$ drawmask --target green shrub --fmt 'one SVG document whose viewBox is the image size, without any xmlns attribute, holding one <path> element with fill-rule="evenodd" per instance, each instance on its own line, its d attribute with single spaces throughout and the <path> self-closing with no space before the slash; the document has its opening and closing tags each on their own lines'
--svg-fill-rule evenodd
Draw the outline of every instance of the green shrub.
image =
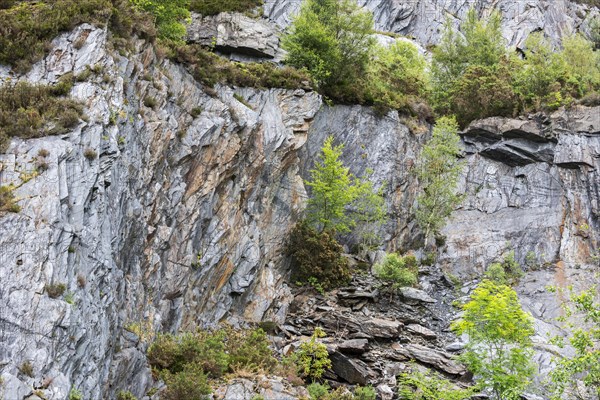
<svg viewBox="0 0 600 400">
<path fill-rule="evenodd" d="M 293 355 L 294 360 L 299 369 L 301 375 L 306 378 L 312 381 L 319 380 L 326 370 L 331 369 L 331 361 L 330 361 L 326 345 L 322 344 L 316 340 L 325 336 L 324 331 L 320 328 L 316 328 L 310 340 L 301 343 L 300 345 Z"/>
<path fill-rule="evenodd" d="M 63 295 L 64 291 L 65 293 L 67 286 L 63 283 L 58 283 L 54 284 L 47 284 L 45 285 L 45 289 L 49 297 L 53 298 L 57 298 Z"/>
<path fill-rule="evenodd" d="M 400 400 L 466 400 L 479 391 L 477 386 L 465 389 L 459 388 L 454 384 L 440 375 L 432 372 L 424 373 L 418 371 L 414 371 L 410 373 L 403 373 L 398 376 L 398 395 Z"/>
<path fill-rule="evenodd" d="M 426 98 L 429 90 L 428 76 L 426 72 L 427 62 L 412 43 L 405 41 L 397 41 L 388 48 L 380 46 L 376 47 L 374 58 L 369 64 L 368 77 L 368 90 L 370 103 L 383 110 L 389 108 L 401 110 L 409 110 L 409 98 Z"/>
<path fill-rule="evenodd" d="M 362 387 L 358 386 L 354 391 L 354 400 L 375 400 L 376 398 L 376 391 L 372 386 L 368 386 Z"/>
<path fill-rule="evenodd" d="M 282 39 L 282 46 L 287 52 L 286 63 L 300 69 L 306 69 L 321 88 L 327 93 L 330 89 L 338 92 L 337 97 L 347 91 L 339 88 L 351 87 L 366 73 L 367 65 L 375 40 L 372 35 L 373 31 L 373 18 L 370 12 L 360 8 L 357 3 L 351 0 L 308 0 L 302 3 L 300 11 L 293 21 L 289 31 Z"/>
<path fill-rule="evenodd" d="M 326 396 L 329 392 L 329 387 L 326 383 L 324 384 L 314 382 L 310 384 L 305 388 L 308 390 L 310 397 L 311 400 L 320 400 Z"/>
<path fill-rule="evenodd" d="M 83 400 L 83 396 L 81 392 L 75 388 L 73 387 L 72 387 L 69 393 L 69 395 L 68 400 Z"/>
<path fill-rule="evenodd" d="M 19 72 L 25 72 L 49 50 L 51 40 L 60 33 L 72 29 L 81 22 L 104 23 L 110 15 L 112 7 L 110 0 L 58 0 L 42 2 L 18 2 L 11 8 L 0 10 L 0 63 L 11 65 Z"/>
<path fill-rule="evenodd" d="M 129 391 L 125 391 L 121 390 L 117 395 L 117 399 L 115 400 L 137 400 L 139 399 L 135 396 Z"/>
<path fill-rule="evenodd" d="M 375 275 L 380 279 L 390 283 L 393 290 L 406 286 L 415 286 L 418 282 L 417 273 L 418 275 L 418 268 L 414 262 L 413 264 L 413 256 L 409 256 L 409 263 L 407 263 L 406 257 L 401 257 L 395 253 L 387 253 L 381 263 L 377 264 L 374 268 Z"/>
<path fill-rule="evenodd" d="M 327 231 L 319 233 L 306 222 L 301 222 L 291 231 L 288 247 L 288 252 L 291 257 L 292 265 L 292 281 L 309 282 L 309 279 L 316 278 L 317 280 L 324 289 L 340 286 L 348 283 L 351 277 L 347 261 L 342 255 L 342 247 L 336 240 L 333 234 Z"/>
<path fill-rule="evenodd" d="M 185 365 L 182 371 L 174 374 L 167 370 L 165 370 L 160 374 L 167 387 L 161 394 L 161 400 L 179 400 L 183 399 L 190 400 L 207 400 L 212 390 L 208 382 L 207 376 L 199 365 L 193 363 Z"/>
<path fill-rule="evenodd" d="M 8 84 L 0 87 L 0 152 L 6 151 L 11 137 L 31 138 L 64 133 L 78 123 L 83 114 L 81 103 L 61 97 L 70 89 L 71 83 L 63 81 L 56 86 L 34 85 L 22 81 L 15 84 Z"/>
<path fill-rule="evenodd" d="M 219 56 L 197 45 L 183 45 L 175 48 L 171 57 L 176 61 L 184 64 L 197 81 L 211 87 L 217 83 L 221 83 L 241 87 L 276 88 L 296 89 L 311 86 L 311 79 L 306 73 L 290 67 L 279 68 L 271 63 L 238 63 Z"/>
<path fill-rule="evenodd" d="M 499 263 L 492 263 L 488 268 L 485 273 L 485 277 L 490 280 L 497 284 L 503 285 L 507 285 L 507 280 L 505 271 L 503 266 Z"/>
<path fill-rule="evenodd" d="M 16 213 L 20 212 L 21 208 L 16 202 L 14 194 L 14 188 L 11 186 L 0 186 L 0 212 L 11 212 Z"/>
<path fill-rule="evenodd" d="M 276 365 L 276 359 L 273 357 L 266 334 L 263 330 L 259 328 L 250 330 L 235 330 L 230 328 L 226 330 L 227 336 L 227 349 L 229 365 L 229 370 L 234 371 L 241 369 L 258 372 L 263 371 L 270 371 Z"/>
<path fill-rule="evenodd" d="M 189 0 L 129 0 L 138 9 L 147 12 L 153 16 L 159 38 L 175 42 L 181 42 L 186 33 L 185 23 L 190 19 L 190 13 L 188 9 L 189 5 Z"/>
<path fill-rule="evenodd" d="M 190 6 L 190 10 L 200 13 L 204 16 L 215 15 L 222 12 L 244 12 L 252 10 L 263 5 L 261 0 L 191 0 Z"/>
<path fill-rule="evenodd" d="M 206 331 L 198 331 L 193 333 L 184 333 L 178 336 L 168 335 L 159 335 L 148 349 L 148 360 L 150 365 L 161 370 L 168 370 L 172 373 L 177 373 L 183 371 L 184 367 L 189 364 L 198 364 L 203 371 L 213 377 L 220 377 L 227 370 L 228 364 L 228 357 L 224 343 L 225 335 L 223 331 L 208 332 Z"/>
</svg>

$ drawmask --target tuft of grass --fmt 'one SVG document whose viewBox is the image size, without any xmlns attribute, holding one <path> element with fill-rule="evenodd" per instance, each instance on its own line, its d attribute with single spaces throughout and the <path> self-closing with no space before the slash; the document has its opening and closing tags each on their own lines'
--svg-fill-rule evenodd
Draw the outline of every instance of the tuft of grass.
<svg viewBox="0 0 600 400">
<path fill-rule="evenodd" d="M 30 361 L 24 361 L 19 367 L 19 371 L 23 374 L 29 377 L 34 377 L 34 370 L 33 366 Z"/>
<path fill-rule="evenodd" d="M 15 197 L 13 192 L 14 188 L 10 185 L 8 186 L 0 186 L 0 212 L 11 212 L 16 213 L 20 212 L 21 208 L 16 202 Z"/>
<path fill-rule="evenodd" d="M 92 161 L 96 159 L 98 155 L 96 151 L 90 148 L 86 148 L 84 152 L 84 157 L 90 161 Z"/>
<path fill-rule="evenodd" d="M 52 49 L 51 42 L 58 34 L 71 30 L 80 24 L 86 22 L 101 26 L 108 26 L 116 38 L 128 39 L 135 33 L 144 39 L 153 40 L 156 36 L 156 30 L 151 16 L 134 8 L 129 0 L 63 0 L 41 1 L 22 1 L 0 0 L 0 64 L 6 64 L 12 67 L 16 73 L 26 73 L 34 63 L 38 61 Z M 85 43 L 85 37 L 81 36 L 73 44 L 76 49 L 82 47 Z"/>
<path fill-rule="evenodd" d="M 300 88 L 312 88 L 312 81 L 308 74 L 292 67 L 286 67 L 280 68 L 271 63 L 244 63 L 234 62 L 215 54 L 199 45 L 192 44 L 180 46 L 174 49 L 172 58 L 186 66 L 196 80 L 209 87 L 213 87 L 216 83 L 220 83 L 242 87 L 299 89 Z"/>
<path fill-rule="evenodd" d="M 157 104 L 157 100 L 154 98 L 150 96 L 146 96 L 143 101 L 144 106 L 151 108 L 155 108 Z"/>
<path fill-rule="evenodd" d="M 62 97 L 70 91 L 72 84 L 70 80 L 64 80 L 55 86 L 41 85 L 35 85 L 25 82 L 19 82 L 0 87 L 0 152 L 6 151 L 11 137 L 32 138 L 64 133 L 77 124 L 83 116 L 83 106 L 78 102 Z"/>
<path fill-rule="evenodd" d="M 49 297 L 54 298 L 54 299 L 59 297 L 63 295 L 63 294 L 66 290 L 66 285 L 63 283 L 58 283 L 54 284 L 46 284 L 45 289 Z"/>
</svg>

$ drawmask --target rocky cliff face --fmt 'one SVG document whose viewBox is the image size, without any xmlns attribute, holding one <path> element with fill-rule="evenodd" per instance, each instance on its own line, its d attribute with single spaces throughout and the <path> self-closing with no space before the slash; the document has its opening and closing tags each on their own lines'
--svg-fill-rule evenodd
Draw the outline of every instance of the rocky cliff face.
<svg viewBox="0 0 600 400">
<path fill-rule="evenodd" d="M 70 71 L 78 75 L 87 66 L 99 65 L 104 74 L 74 85 L 72 96 L 85 102 L 87 120 L 66 136 L 13 142 L 7 153 L 0 156 L 2 184 L 16 184 L 21 213 L 1 215 L 0 238 L 3 259 L 1 301 L 3 379 L 7 388 L 6 399 L 22 398 L 52 377 L 48 398 L 63 399 L 72 385 L 91 399 L 104 398 L 119 387 L 132 387 L 135 394 L 142 395 L 150 378 L 141 352 L 135 347 L 137 340 L 127 329 L 142 338 L 154 330 L 171 331 L 210 324 L 233 315 L 255 321 L 265 318 L 283 321 L 287 303 L 273 303 L 273 298 L 284 298 L 288 292 L 281 275 L 281 247 L 306 195 L 298 170 L 298 150 L 307 139 L 308 125 L 320 108 L 320 97 L 314 92 L 240 89 L 236 100 L 230 88 L 217 88 L 215 97 L 208 96 L 182 67 L 157 60 L 152 48 L 139 41 L 134 54 L 124 58 L 107 50 L 106 31 L 86 25 L 56 39 L 53 53 L 29 73 L 24 79 L 51 83 Z M 39 149 L 49 150 L 47 171 L 35 172 Z M 66 292 L 57 298 L 48 297 L 48 285 L 66 284 Z M 33 378 L 23 375 L 17 368 L 28 360 L 34 368 Z M 74 49 L 72 42 L 86 36 L 84 47 Z"/>
<path fill-rule="evenodd" d="M 0 215 L 0 364 L 6 399 L 21 399 L 40 389 L 47 399 L 64 399 L 72 386 L 82 391 L 87 399 L 111 398 L 122 387 L 141 397 L 152 382 L 143 352 L 154 330 L 169 331 L 207 325 L 226 319 L 233 322 L 269 320 L 284 323 L 293 297 L 285 282 L 286 260 L 282 252 L 287 233 L 303 210 L 306 193 L 303 183 L 325 138 L 330 134 L 346 146 L 343 158 L 357 176 L 372 167 L 376 186 L 384 186 L 390 213 L 384 232 L 387 250 L 404 250 L 419 243 L 419 231 L 408 221 L 418 185 L 410 170 L 428 133 L 401 120 L 395 112 L 381 118 L 363 106 L 324 106 L 316 92 L 218 88 L 209 94 L 180 66 L 158 59 L 152 48 L 140 40 L 130 54 L 120 55 L 111 49 L 105 30 L 85 24 L 55 40 L 53 52 L 24 77 L 13 77 L 7 69 L 0 69 L 0 82 L 16 78 L 51 84 L 67 73 L 79 74 L 88 66 L 98 66 L 90 78 L 74 85 L 72 96 L 85 102 L 87 119 L 66 136 L 13 141 L 8 151 L 0 156 L 0 183 L 15 185 L 21 213 Z M 455 295 L 448 285 L 436 285 L 443 273 L 462 277 L 466 295 L 483 268 L 512 248 L 529 271 L 519 288 L 524 304 L 536 316 L 540 348 L 545 348 L 543 334 L 556 330 L 550 322 L 558 311 L 558 299 L 542 290 L 545 285 L 590 283 L 587 277 L 597 267 L 599 187 L 600 109 L 578 108 L 526 119 L 490 119 L 473 123 L 463 134 L 467 165 L 462 186 L 467 197 L 444 231 L 447 240 L 439 264 L 420 284 L 431 296 L 449 303 Z M 247 30 L 248 18 L 223 16 L 193 20 L 204 28 L 191 29 L 190 40 L 202 43 L 212 36 L 200 32 L 211 29 L 217 33 L 217 49 L 238 59 L 279 57 L 275 26 L 264 19 Z M 412 3 L 368 2 L 381 29 L 413 35 L 424 44 L 436 42 L 444 14 L 464 15 L 468 3 L 416 2 Z M 540 0 L 529 3 L 498 2 L 497 6 L 510 12 L 504 21 L 510 42 L 517 45 L 531 28 L 540 26 L 554 37 L 585 26 L 585 6 Z M 284 27 L 295 2 L 266 3 L 265 14 Z M 48 149 L 48 170 L 36 172 L 41 149 Z M 49 285 L 66 284 L 65 292 L 55 298 L 49 296 Z M 18 370 L 26 360 L 34 367 L 32 377 Z M 539 255 L 531 265 L 525 262 L 529 250 Z M 433 8 L 436 24 L 424 23 Z M 430 327 L 443 330 L 443 323 L 435 322 Z M 248 35 L 230 34 L 241 29 Z"/>
</svg>

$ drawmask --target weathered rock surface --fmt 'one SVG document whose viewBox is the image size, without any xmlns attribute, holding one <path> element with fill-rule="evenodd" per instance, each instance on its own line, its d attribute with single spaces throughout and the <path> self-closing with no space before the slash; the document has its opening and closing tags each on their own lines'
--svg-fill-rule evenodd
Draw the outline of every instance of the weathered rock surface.
<svg viewBox="0 0 600 400">
<path fill-rule="evenodd" d="M 192 13 L 192 20 L 187 31 L 187 41 L 213 47 L 218 52 L 229 56 L 234 59 L 243 60 L 268 59 L 280 58 L 279 39 L 279 33 L 275 25 L 268 23 L 268 21 L 249 17 L 243 14 L 235 13 L 223 13 L 213 16 L 202 16 L 196 13 Z"/>
<path fill-rule="evenodd" d="M 281 248 L 288 230 L 303 207 L 304 187 L 298 175 L 297 151 L 306 140 L 307 125 L 322 104 L 319 96 L 312 92 L 275 90 L 238 90 L 238 94 L 246 99 L 248 106 L 234 98 L 232 88 L 217 88 L 218 97 L 209 97 L 182 67 L 156 60 L 152 48 L 140 41 L 129 59 L 106 51 L 106 31 L 85 24 L 74 31 L 56 38 L 53 52 L 27 75 L 26 80 L 52 83 L 67 72 L 79 73 L 88 65 L 101 65 L 110 82 L 93 75 L 88 81 L 75 83 L 71 96 L 85 102 L 87 119 L 67 135 L 23 141 L 14 139 L 8 152 L 0 156 L 2 184 L 14 184 L 21 213 L 0 215 L 0 243 L 3 267 L 0 272 L 1 365 L 8 398 L 15 398 L 43 378 L 53 378 L 52 383 L 44 392 L 48 399 L 63 399 L 72 386 L 82 391 L 87 399 L 107 398 L 123 387 L 141 397 L 151 381 L 144 354 L 146 344 L 156 329 L 167 331 L 210 324 L 228 317 L 231 321 L 268 319 L 283 321 L 287 302 L 273 303 L 274 298 L 284 299 L 290 295 L 281 273 Z M 65 283 L 66 295 L 53 299 L 46 294 L 45 285 Z M 40 148 L 49 151 L 47 171 L 35 173 Z M 26 360 L 35 366 L 33 379 L 18 374 L 17 367 Z M 72 43 L 83 34 L 87 37 L 83 47 L 76 49 Z M 124 326 L 136 332 L 140 339 L 129 341 Z M 154 109 L 143 105 L 145 97 L 152 97 L 157 104 Z M 86 159 L 85 149 L 94 149 L 99 158 Z M 190 114 L 193 108 L 203 110 L 196 118 Z"/>
</svg>

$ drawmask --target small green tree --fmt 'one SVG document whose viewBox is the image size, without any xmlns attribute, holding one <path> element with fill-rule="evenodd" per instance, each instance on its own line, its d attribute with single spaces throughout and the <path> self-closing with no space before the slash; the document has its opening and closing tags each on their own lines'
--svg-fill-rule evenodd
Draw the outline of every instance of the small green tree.
<svg viewBox="0 0 600 400">
<path fill-rule="evenodd" d="M 462 199 L 461 195 L 456 192 L 459 177 L 465 164 L 458 159 L 460 152 L 458 130 L 458 126 L 454 117 L 443 117 L 438 119 L 433 129 L 432 137 L 424 147 L 421 153 L 417 170 L 417 174 L 423 191 L 417 196 L 417 206 L 415 210 L 415 216 L 419 225 L 424 232 L 426 247 L 430 236 L 439 232 L 445 221 Z"/>
<path fill-rule="evenodd" d="M 374 270 L 376 276 L 382 280 L 391 283 L 392 290 L 407 286 L 415 286 L 418 282 L 418 268 L 415 256 L 409 256 L 401 257 L 395 253 L 388 253 L 381 262 L 375 265 Z"/>
<path fill-rule="evenodd" d="M 317 340 L 326 336 L 325 332 L 321 328 L 317 327 L 309 340 L 301 343 L 293 356 L 294 360 L 302 375 L 312 381 L 319 380 L 326 371 L 332 367 L 326 345 Z"/>
<path fill-rule="evenodd" d="M 375 40 L 372 35 L 373 31 L 373 20 L 372 15 L 369 11 L 361 9 L 354 0 L 307 0 L 303 2 L 299 13 L 293 21 L 288 34 L 283 37 L 282 46 L 288 52 L 286 60 L 287 64 L 300 68 L 305 68 L 322 89 L 327 90 L 343 91 L 343 87 L 354 84 L 365 72 Z"/>
<path fill-rule="evenodd" d="M 556 360 L 556 366 L 550 374 L 552 399 L 559 400 L 564 398 L 566 392 L 578 399 L 587 399 L 600 396 L 600 304 L 597 299 L 598 294 L 596 286 L 577 295 L 572 293 L 570 297 L 570 303 L 562 304 L 566 314 L 560 320 L 564 323 L 567 330 L 571 335 L 569 341 L 575 352 L 575 356 L 567 357 Z M 580 321 L 576 324 L 572 322 L 567 322 L 567 318 L 575 316 L 582 318 L 584 323 Z M 561 346 L 565 346 L 561 339 L 555 338 L 553 342 Z M 583 382 L 583 387 L 578 386 L 577 381 Z"/>
<path fill-rule="evenodd" d="M 506 72 L 499 69 L 502 60 L 506 59 L 506 50 L 501 31 L 501 16 L 495 10 L 486 21 L 479 19 L 474 9 L 469 9 L 465 20 L 461 25 L 462 35 L 455 30 L 450 20 L 447 20 L 440 44 L 434 49 L 431 68 L 432 84 L 432 99 L 436 110 L 441 114 L 456 114 L 461 124 L 465 126 L 469 119 L 485 117 L 491 114 L 497 115 L 501 111 L 504 112 L 505 104 L 500 111 L 493 104 L 483 104 L 484 101 L 498 101 L 492 96 L 487 97 L 470 95 L 472 100 L 477 97 L 477 105 L 481 108 L 479 112 L 471 112 L 472 115 L 462 116 L 460 107 L 454 105 L 456 101 L 461 99 L 464 89 L 472 79 L 476 78 L 481 83 L 491 86 L 483 89 L 494 92 L 493 82 L 501 82 Z M 461 79 L 467 71 L 472 76 L 467 79 Z M 468 95 L 465 104 L 469 104 Z"/>
<path fill-rule="evenodd" d="M 333 137 L 331 136 L 325 140 L 320 158 L 317 162 L 314 169 L 310 171 L 312 180 L 304 182 L 311 188 L 311 196 L 307 203 L 308 219 L 320 232 L 327 230 L 333 230 L 340 233 L 348 232 L 356 224 L 345 210 L 356 198 L 358 192 L 354 183 L 355 178 L 343 164 L 340 159 L 344 145 L 333 146 Z"/>
<path fill-rule="evenodd" d="M 426 72 L 427 64 L 425 57 L 421 55 L 415 45 L 409 42 L 400 40 L 388 47 L 376 46 L 374 53 L 374 58 L 369 64 L 368 77 L 369 83 L 368 88 L 373 103 L 376 107 L 401 109 L 405 107 L 410 98 L 425 98 L 429 92 L 429 80 Z"/>
<path fill-rule="evenodd" d="M 460 360 L 479 378 L 482 386 L 491 389 L 495 400 L 516 400 L 527 386 L 533 373 L 531 336 L 534 335 L 532 317 L 522 310 L 515 291 L 506 285 L 500 285 L 488 280 L 483 280 L 471 295 L 471 300 L 463 306 L 464 313 L 461 319 L 453 323 L 451 327 L 458 335 L 467 334 L 469 338 L 465 353 L 460 356 Z"/>
</svg>

